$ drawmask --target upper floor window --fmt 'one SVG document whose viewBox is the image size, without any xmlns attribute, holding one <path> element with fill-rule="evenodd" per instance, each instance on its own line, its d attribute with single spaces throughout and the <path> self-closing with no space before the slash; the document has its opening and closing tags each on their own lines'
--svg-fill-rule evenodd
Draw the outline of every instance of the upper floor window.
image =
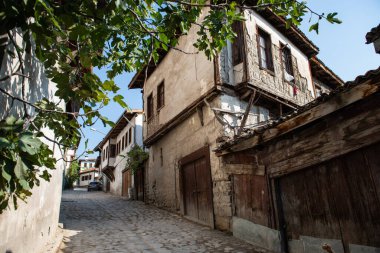
<svg viewBox="0 0 380 253">
<path fill-rule="evenodd" d="M 114 144 L 110 144 L 110 152 L 109 156 L 111 157 L 115 157 L 116 155 L 116 145 Z"/>
<path fill-rule="evenodd" d="M 241 22 L 234 22 L 232 25 L 232 29 L 237 36 L 233 42 L 232 45 L 232 58 L 233 66 L 237 65 L 243 62 L 244 48 L 243 23 Z"/>
<path fill-rule="evenodd" d="M 147 99 L 147 119 L 150 119 L 153 115 L 153 96 L 154 95 L 150 94 Z"/>
<path fill-rule="evenodd" d="M 270 35 L 261 29 L 259 27 L 258 32 L 258 45 L 259 63 L 261 68 L 267 69 L 273 71 L 274 71 L 273 60 L 271 46 L 271 40 Z"/>
<path fill-rule="evenodd" d="M 161 109 L 164 105 L 164 81 L 163 81 L 158 85 L 157 90 L 157 111 Z"/>
<path fill-rule="evenodd" d="M 293 70 L 292 57 L 290 49 L 285 45 L 281 45 L 282 62 L 284 71 L 284 76 L 285 80 L 290 82 L 294 82 L 294 74 Z"/>
<path fill-rule="evenodd" d="M 121 148 L 122 147 L 121 149 L 124 150 L 125 146 L 125 139 L 123 135 L 122 140 Z"/>
<path fill-rule="evenodd" d="M 130 128 L 129 131 L 129 144 L 132 143 L 132 134 L 133 128 Z"/>
</svg>

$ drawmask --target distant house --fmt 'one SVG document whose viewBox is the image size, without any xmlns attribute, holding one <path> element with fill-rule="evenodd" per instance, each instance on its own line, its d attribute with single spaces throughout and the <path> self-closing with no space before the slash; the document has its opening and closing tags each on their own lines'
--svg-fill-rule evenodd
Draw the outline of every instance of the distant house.
<svg viewBox="0 0 380 253">
<path fill-rule="evenodd" d="M 146 201 L 166 209 L 177 212 L 194 221 L 223 230 L 232 230 L 234 211 L 232 175 L 247 173 L 243 166 L 229 166 L 212 152 L 221 141 L 232 138 L 245 135 L 257 128 L 263 126 L 312 101 L 317 97 L 343 84 L 342 80 L 321 62 L 317 57 L 318 49 L 301 31 L 294 27 L 287 29 L 285 20 L 268 10 L 257 11 L 245 10 L 243 14 L 246 21 L 232 24 L 237 37 L 233 43 L 227 41 L 227 46 L 210 62 L 204 54 L 185 54 L 176 50 L 170 50 L 162 55 L 158 64 L 150 64 L 136 74 L 129 85 L 131 89 L 143 88 L 144 110 L 144 144 L 149 150 L 149 159 L 145 173 Z M 178 47 L 187 52 L 197 52 L 193 45 L 197 38 L 197 27 L 193 26 L 186 35 L 180 36 Z M 264 174 L 260 174 L 260 184 L 265 182 Z"/>
<path fill-rule="evenodd" d="M 131 198 L 135 196 L 143 195 L 143 182 L 139 185 L 135 184 L 135 180 L 140 183 L 142 177 L 136 179 L 136 178 L 126 165 L 127 163 L 127 154 L 134 145 L 142 146 L 142 121 L 143 119 L 141 110 L 124 111 L 113 128 L 109 131 L 105 137 L 93 150 L 100 152 L 100 170 L 103 174 L 103 190 L 119 196 L 125 196 Z"/>
<path fill-rule="evenodd" d="M 96 164 L 96 158 L 84 158 L 86 159 L 81 159 L 78 161 L 80 166 L 79 171 L 79 178 L 77 182 L 76 186 L 81 187 L 89 186 L 88 185 L 89 183 L 93 181 L 98 181 L 99 177 L 99 169 L 95 166 Z"/>
</svg>

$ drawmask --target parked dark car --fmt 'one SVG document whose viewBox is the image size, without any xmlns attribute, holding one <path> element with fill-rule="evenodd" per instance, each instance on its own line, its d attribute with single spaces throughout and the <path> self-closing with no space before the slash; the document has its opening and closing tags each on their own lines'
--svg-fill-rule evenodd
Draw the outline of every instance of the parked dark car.
<svg viewBox="0 0 380 253">
<path fill-rule="evenodd" d="M 98 191 L 102 190 L 102 184 L 99 182 L 92 181 L 94 182 L 90 182 L 88 186 L 88 191 L 94 191 L 92 190 Z"/>
</svg>

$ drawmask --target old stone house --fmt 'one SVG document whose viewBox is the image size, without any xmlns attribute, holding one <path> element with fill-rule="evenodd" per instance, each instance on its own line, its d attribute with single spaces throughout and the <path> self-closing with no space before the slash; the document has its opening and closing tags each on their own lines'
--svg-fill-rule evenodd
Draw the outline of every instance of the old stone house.
<svg viewBox="0 0 380 253">
<path fill-rule="evenodd" d="M 126 167 L 127 161 L 127 154 L 134 145 L 142 146 L 142 111 L 140 110 L 124 111 L 113 127 L 98 145 L 93 149 L 100 152 L 100 170 L 103 174 L 103 190 L 119 196 L 125 196 L 130 198 L 134 197 L 135 188 L 139 186 L 134 184 L 135 178 L 130 170 Z M 139 188 L 136 193 L 142 195 L 142 189 Z"/>
<path fill-rule="evenodd" d="M 327 95 L 326 94 L 299 110 L 259 128 L 244 136 L 227 140 L 219 144 L 216 153 L 227 167 L 245 168 L 245 172 L 231 174 L 233 225 L 232 231 L 234 235 L 275 252 L 290 252 L 295 253 L 318 252 L 372 253 L 380 251 L 380 226 L 379 222 L 380 204 L 379 196 L 380 192 L 380 67 L 359 77 Z M 328 247 L 333 251 L 322 251 Z"/>
<path fill-rule="evenodd" d="M 231 230 L 233 213 L 231 174 L 244 172 L 244 166 L 229 166 L 212 151 L 220 141 L 235 135 L 245 135 L 247 131 L 279 117 L 311 101 L 322 93 L 341 85 L 342 81 L 316 57 L 318 49 L 302 32 L 295 28 L 285 29 L 285 21 L 268 10 L 258 12 L 247 10 L 243 13 L 247 21 L 234 24 L 234 29 L 238 36 L 234 43 L 230 43 L 213 61 L 209 61 L 202 53 L 185 54 L 175 50 L 170 50 L 162 56 L 157 66 L 150 65 L 135 75 L 128 88 L 143 90 L 144 110 L 144 145 L 149 147 L 149 158 L 145 172 L 146 200 L 156 205 L 181 214 L 200 223 L 223 230 Z M 178 47 L 182 50 L 190 53 L 198 51 L 192 45 L 196 38 L 197 27 L 193 27 L 187 34 L 180 37 Z"/>
</svg>

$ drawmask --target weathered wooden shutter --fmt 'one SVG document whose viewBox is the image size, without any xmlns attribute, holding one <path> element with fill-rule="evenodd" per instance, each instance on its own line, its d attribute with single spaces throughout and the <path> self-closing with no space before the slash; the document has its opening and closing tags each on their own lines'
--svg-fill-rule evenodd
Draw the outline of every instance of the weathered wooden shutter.
<svg viewBox="0 0 380 253">
<path fill-rule="evenodd" d="M 232 58 L 233 66 L 237 65 L 243 62 L 244 44 L 244 43 L 243 22 L 234 22 L 232 25 L 233 32 L 234 31 L 237 35 L 237 36 L 232 44 Z"/>
</svg>

